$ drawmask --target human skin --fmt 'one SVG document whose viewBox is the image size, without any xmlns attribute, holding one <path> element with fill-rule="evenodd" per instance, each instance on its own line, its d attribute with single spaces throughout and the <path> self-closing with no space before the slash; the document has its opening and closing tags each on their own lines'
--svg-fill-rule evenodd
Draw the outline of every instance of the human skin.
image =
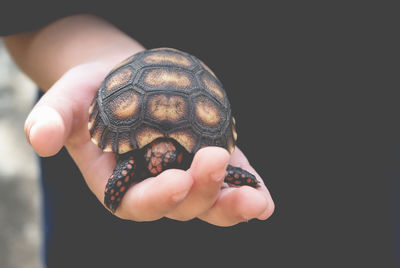
<svg viewBox="0 0 400 268">
<path fill-rule="evenodd" d="M 27 139 L 36 152 L 43 157 L 52 156 L 65 146 L 82 173 L 88 186 L 98 199 L 103 204 L 105 185 L 116 164 L 115 154 L 103 152 L 91 142 L 87 127 L 89 106 L 103 79 L 114 66 L 126 58 L 145 49 L 142 45 L 106 21 L 93 15 L 81 14 L 60 19 L 34 32 L 25 33 L 4 37 L 4 43 L 17 64 L 38 86 L 46 92 L 32 110 L 25 123 L 25 131 Z M 274 210 L 274 203 L 263 181 L 238 147 L 231 155 L 224 149 L 217 147 L 206 147 L 196 153 L 190 168 L 186 170 L 171 169 L 134 185 L 129 188 L 115 214 L 120 218 L 138 221 L 152 221 L 164 217 L 182 221 L 198 218 L 211 224 L 219 226 L 230 226 L 253 219 L 265 220 L 271 216 Z M 254 174 L 261 183 L 261 187 L 256 189 L 248 186 L 236 187 L 226 187 L 223 181 L 228 163 L 242 168 Z"/>
</svg>

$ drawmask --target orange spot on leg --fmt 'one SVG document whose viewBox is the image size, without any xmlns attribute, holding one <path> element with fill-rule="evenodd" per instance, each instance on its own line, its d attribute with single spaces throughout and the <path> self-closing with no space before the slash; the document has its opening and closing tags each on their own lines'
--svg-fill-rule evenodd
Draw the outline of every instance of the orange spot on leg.
<svg viewBox="0 0 400 268">
<path fill-rule="evenodd" d="M 183 157 L 183 153 L 182 152 L 180 153 L 179 154 L 177 158 L 177 162 L 179 165 L 182 161 Z"/>
<path fill-rule="evenodd" d="M 162 166 L 163 165 L 159 164 L 156 166 L 157 172 L 161 172 L 162 170 Z"/>
<path fill-rule="evenodd" d="M 153 175 L 156 175 L 158 173 L 155 167 L 150 167 L 149 170 Z"/>
<path fill-rule="evenodd" d="M 170 159 L 169 160 L 170 156 L 168 155 L 166 155 L 163 160 L 164 163 L 168 163 Z"/>
</svg>

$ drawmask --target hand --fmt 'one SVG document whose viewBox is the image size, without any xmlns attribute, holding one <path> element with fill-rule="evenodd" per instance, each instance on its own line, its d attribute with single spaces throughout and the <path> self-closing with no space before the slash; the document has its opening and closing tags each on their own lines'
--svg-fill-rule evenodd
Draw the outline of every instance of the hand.
<svg viewBox="0 0 400 268">
<path fill-rule="evenodd" d="M 255 218 L 262 220 L 267 219 L 272 213 L 274 209 L 274 204 L 267 189 L 258 175 L 251 167 L 242 152 L 237 147 L 231 157 L 225 149 L 214 147 L 209 147 L 198 151 L 189 170 L 168 170 L 156 176 L 145 180 L 130 187 L 115 214 L 121 218 L 139 221 L 150 221 L 165 217 L 178 220 L 187 220 L 197 217 L 211 224 L 222 226 L 229 226 Z M 88 122 L 88 110 L 91 102 L 102 81 L 111 68 L 99 62 L 93 62 L 76 66 L 63 75 L 42 98 L 33 109 L 26 121 L 25 130 L 28 140 L 37 153 L 42 156 L 50 156 L 55 154 L 65 145 L 67 149 L 82 173 L 89 188 L 103 204 L 105 185 L 116 164 L 114 154 L 102 152 L 98 147 L 91 142 L 87 126 Z M 222 187 L 226 167 L 228 163 L 241 167 L 255 174 L 261 183 L 261 188 L 255 189 L 247 186 L 237 187 Z"/>
</svg>

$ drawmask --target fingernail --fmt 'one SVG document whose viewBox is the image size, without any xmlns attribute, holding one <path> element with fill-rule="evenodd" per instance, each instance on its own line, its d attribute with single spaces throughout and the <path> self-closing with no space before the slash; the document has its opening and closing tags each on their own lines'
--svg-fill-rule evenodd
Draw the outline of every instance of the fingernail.
<svg viewBox="0 0 400 268">
<path fill-rule="evenodd" d="M 27 122 L 26 127 L 25 133 L 26 139 L 27 140 L 29 144 L 31 144 L 30 137 L 30 132 L 32 127 L 32 123 L 28 123 Z"/>
<path fill-rule="evenodd" d="M 35 134 L 36 130 L 37 132 L 38 126 L 39 124 L 34 123 L 30 126 L 29 131 L 27 134 L 27 138 L 29 143 L 31 144 L 31 139 Z"/>
<path fill-rule="evenodd" d="M 34 116 L 34 111 L 33 113 L 31 112 L 28 116 L 25 122 L 25 135 L 27 140 L 31 145 L 31 136 L 32 128 L 34 127 L 37 120 L 35 114 Z"/>
<path fill-rule="evenodd" d="M 54 144 L 57 147 L 62 141 L 65 134 L 65 130 L 64 126 L 63 121 L 59 113 L 54 109 L 50 107 L 42 106 L 40 107 L 35 107 L 28 116 L 25 122 L 25 132 L 26 138 L 30 145 L 34 147 L 35 150 L 39 149 L 43 149 L 42 143 L 47 142 L 46 148 L 53 148 Z M 44 127 L 48 131 L 45 133 L 50 133 L 47 141 L 46 141 L 42 137 L 40 145 L 36 144 L 37 137 L 43 133 L 39 133 Z M 44 153 L 47 154 L 47 151 Z M 49 128 L 51 131 L 49 132 Z M 37 148 L 35 147 L 40 146 Z"/>
</svg>

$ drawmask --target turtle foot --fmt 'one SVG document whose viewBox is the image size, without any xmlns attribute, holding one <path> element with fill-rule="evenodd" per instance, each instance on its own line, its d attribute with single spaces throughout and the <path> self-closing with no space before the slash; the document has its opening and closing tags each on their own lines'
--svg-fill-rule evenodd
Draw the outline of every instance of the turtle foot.
<svg viewBox="0 0 400 268">
<path fill-rule="evenodd" d="M 226 183 L 239 186 L 246 185 L 256 188 L 260 187 L 260 183 L 253 174 L 252 174 L 245 170 L 238 167 L 234 167 L 230 165 L 228 165 L 225 180 Z"/>
<path fill-rule="evenodd" d="M 127 158 L 118 160 L 117 165 L 109 179 L 106 186 L 104 199 L 104 203 L 109 210 L 114 214 L 118 207 L 125 193 L 129 187 L 133 183 L 135 172 L 136 164 L 132 155 Z"/>
</svg>

